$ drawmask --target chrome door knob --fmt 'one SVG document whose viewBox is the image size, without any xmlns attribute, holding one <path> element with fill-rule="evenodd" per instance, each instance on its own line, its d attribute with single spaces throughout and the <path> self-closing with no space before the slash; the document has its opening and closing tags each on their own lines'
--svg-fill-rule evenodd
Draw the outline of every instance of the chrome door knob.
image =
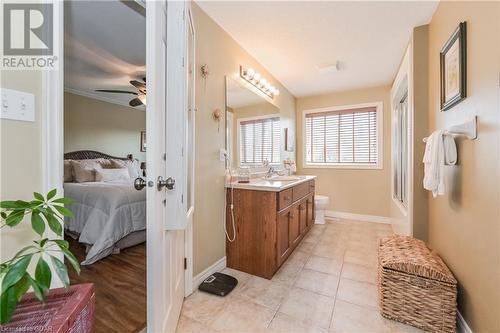
<svg viewBox="0 0 500 333">
<path fill-rule="evenodd" d="M 139 191 L 146 187 L 146 181 L 143 179 L 139 177 L 134 180 L 134 188 Z"/>
<path fill-rule="evenodd" d="M 175 187 L 175 179 L 174 179 L 170 177 L 168 179 L 164 180 L 162 176 L 159 176 L 157 182 L 157 187 L 159 191 L 160 189 L 161 191 L 162 187 L 166 187 L 169 190 L 173 190 Z"/>
</svg>

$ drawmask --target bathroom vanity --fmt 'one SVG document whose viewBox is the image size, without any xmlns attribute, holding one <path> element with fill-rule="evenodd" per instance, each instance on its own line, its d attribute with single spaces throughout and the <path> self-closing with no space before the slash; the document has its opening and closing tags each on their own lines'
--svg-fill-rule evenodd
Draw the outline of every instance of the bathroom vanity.
<svg viewBox="0 0 500 333">
<path fill-rule="evenodd" d="M 314 206 L 315 176 L 297 176 L 295 180 L 280 181 L 278 180 L 252 179 L 250 183 L 244 184 L 235 183 L 227 185 L 226 198 L 227 202 L 226 217 L 226 225 L 229 235 L 233 235 L 231 211 L 231 201 L 234 205 L 234 222 L 237 236 L 233 242 L 226 240 L 227 267 L 242 271 L 265 278 L 270 279 L 298 245 L 314 223 Z"/>
</svg>

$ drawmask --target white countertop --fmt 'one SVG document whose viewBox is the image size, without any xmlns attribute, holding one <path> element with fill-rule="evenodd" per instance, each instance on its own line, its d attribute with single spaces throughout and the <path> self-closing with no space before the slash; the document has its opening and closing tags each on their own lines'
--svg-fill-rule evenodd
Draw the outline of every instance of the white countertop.
<svg viewBox="0 0 500 333">
<path fill-rule="evenodd" d="M 256 178 L 250 179 L 250 183 L 239 183 L 236 181 L 225 185 L 226 188 L 242 189 L 251 190 L 270 191 L 279 192 L 286 189 L 297 185 L 311 180 L 316 178 L 316 176 L 304 175 L 297 175 L 293 177 L 301 178 L 298 180 L 287 181 L 269 180 L 261 178 Z"/>
</svg>

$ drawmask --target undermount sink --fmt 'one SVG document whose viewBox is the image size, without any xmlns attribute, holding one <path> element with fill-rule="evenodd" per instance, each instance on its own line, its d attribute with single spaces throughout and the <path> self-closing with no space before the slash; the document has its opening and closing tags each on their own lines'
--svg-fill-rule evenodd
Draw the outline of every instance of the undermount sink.
<svg viewBox="0 0 500 333">
<path fill-rule="evenodd" d="M 262 179 L 270 181 L 296 181 L 301 179 L 300 177 L 296 176 L 274 176 L 270 177 L 263 177 Z"/>
</svg>

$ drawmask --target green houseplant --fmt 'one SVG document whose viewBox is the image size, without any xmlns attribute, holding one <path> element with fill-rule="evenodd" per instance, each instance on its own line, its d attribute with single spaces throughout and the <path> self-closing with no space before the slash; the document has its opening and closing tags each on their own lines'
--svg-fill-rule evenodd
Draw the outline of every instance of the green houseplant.
<svg viewBox="0 0 500 333">
<path fill-rule="evenodd" d="M 62 236 L 62 223 L 65 216 L 72 217 L 72 212 L 64 206 L 71 204 L 71 199 L 62 197 L 57 198 L 55 189 L 47 193 L 45 197 L 35 191 L 33 200 L 29 201 L 18 200 L 14 201 L 0 201 L 0 211 L 1 219 L 0 228 L 17 226 L 22 222 L 25 216 L 30 216 L 32 228 L 39 237 L 32 244 L 21 249 L 10 259 L 0 264 L 1 293 L 0 298 L 0 325 L 9 322 L 18 303 L 31 287 L 36 297 L 43 302 L 51 284 L 52 273 L 48 262 L 52 263 L 53 269 L 65 287 L 69 287 L 69 278 L 67 268 L 58 255 L 63 255 L 76 271 L 80 274 L 80 266 L 74 255 L 70 252 L 68 242 L 62 239 L 51 239 L 44 237 L 47 226 L 58 236 Z M 34 275 L 28 273 L 28 266 L 32 261 L 36 263 Z"/>
</svg>

